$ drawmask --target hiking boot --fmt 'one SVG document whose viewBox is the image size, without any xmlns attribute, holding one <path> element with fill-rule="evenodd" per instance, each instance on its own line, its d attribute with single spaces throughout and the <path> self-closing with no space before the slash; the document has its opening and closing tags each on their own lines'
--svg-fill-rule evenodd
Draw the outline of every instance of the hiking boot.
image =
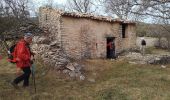
<svg viewBox="0 0 170 100">
<path fill-rule="evenodd" d="M 19 88 L 17 84 L 13 82 L 11 82 L 11 85 L 16 89 L 18 89 Z"/>
</svg>

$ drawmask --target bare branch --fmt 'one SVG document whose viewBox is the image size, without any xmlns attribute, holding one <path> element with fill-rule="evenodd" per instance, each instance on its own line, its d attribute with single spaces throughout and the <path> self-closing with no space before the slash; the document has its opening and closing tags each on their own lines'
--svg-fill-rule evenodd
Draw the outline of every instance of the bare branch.
<svg viewBox="0 0 170 100">
<path fill-rule="evenodd" d="M 96 10 L 97 6 L 93 3 L 95 2 L 91 2 L 94 0 L 69 0 L 67 1 L 68 7 L 66 7 L 70 10 L 83 13 L 92 13 L 96 12 Z"/>
</svg>

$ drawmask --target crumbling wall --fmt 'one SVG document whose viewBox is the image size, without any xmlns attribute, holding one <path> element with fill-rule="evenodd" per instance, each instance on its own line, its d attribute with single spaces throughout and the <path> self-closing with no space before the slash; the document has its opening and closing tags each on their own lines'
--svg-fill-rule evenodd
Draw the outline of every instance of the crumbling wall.
<svg viewBox="0 0 170 100">
<path fill-rule="evenodd" d="M 57 65 L 61 65 L 60 62 L 64 62 L 66 61 L 61 61 L 60 57 L 57 55 L 60 54 L 61 48 L 60 50 L 61 45 L 60 40 L 61 42 L 60 29 L 60 18 L 61 16 L 59 11 L 58 10 L 54 11 L 51 11 L 50 8 L 46 9 L 42 8 L 40 8 L 39 19 L 39 24 L 42 29 L 45 29 L 46 33 L 44 36 L 38 36 L 34 38 L 34 41 L 33 50 L 42 57 L 45 63 L 50 64 L 50 65 L 55 67 L 56 68 L 59 66 Z"/>
<path fill-rule="evenodd" d="M 58 70 L 69 75 L 71 77 L 77 77 L 81 79 L 82 80 L 84 80 L 85 77 L 83 76 L 81 72 L 82 66 L 79 64 L 75 62 L 70 58 L 69 57 L 62 47 L 61 34 L 61 26 L 62 28 L 61 21 L 61 15 L 59 10 L 51 10 L 49 7 L 48 9 L 40 8 L 40 13 L 39 22 L 40 26 L 45 32 L 46 33 L 40 36 L 35 36 L 33 40 L 34 44 L 32 46 L 32 51 L 36 53 L 38 57 L 41 57 L 44 62 L 44 64 L 46 64 L 54 69 Z"/>
</svg>

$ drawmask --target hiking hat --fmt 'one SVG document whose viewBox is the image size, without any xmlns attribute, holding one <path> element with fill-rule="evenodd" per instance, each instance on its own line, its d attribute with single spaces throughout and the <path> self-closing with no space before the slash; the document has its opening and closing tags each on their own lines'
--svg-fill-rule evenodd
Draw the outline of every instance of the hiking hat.
<svg viewBox="0 0 170 100">
<path fill-rule="evenodd" d="M 29 37 L 33 37 L 33 34 L 29 32 L 28 32 L 24 34 L 24 37 L 29 38 Z"/>
</svg>

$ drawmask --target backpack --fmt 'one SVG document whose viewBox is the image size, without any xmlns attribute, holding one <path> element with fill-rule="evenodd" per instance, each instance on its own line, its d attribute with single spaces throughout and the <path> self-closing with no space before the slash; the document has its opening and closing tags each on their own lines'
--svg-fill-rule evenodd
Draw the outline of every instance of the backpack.
<svg viewBox="0 0 170 100">
<path fill-rule="evenodd" d="M 16 44 L 12 45 L 8 50 L 8 61 L 12 63 L 17 63 L 13 61 L 14 57 L 13 58 L 13 53 L 16 46 Z"/>
</svg>

